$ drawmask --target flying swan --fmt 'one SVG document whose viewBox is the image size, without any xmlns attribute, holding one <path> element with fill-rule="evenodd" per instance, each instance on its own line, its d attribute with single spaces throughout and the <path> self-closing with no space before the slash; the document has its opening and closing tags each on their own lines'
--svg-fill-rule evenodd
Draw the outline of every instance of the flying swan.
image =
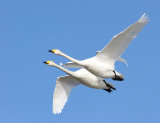
<svg viewBox="0 0 160 123">
<path fill-rule="evenodd" d="M 115 67 L 114 65 L 116 60 L 118 60 L 128 46 L 131 42 L 143 28 L 149 21 L 149 18 L 147 18 L 146 14 L 143 14 L 141 18 L 135 23 L 120 33 L 114 36 L 110 42 L 102 49 L 102 51 L 95 56 L 91 58 L 84 60 L 80 61 L 73 58 L 63 53 L 59 50 L 58 49 L 50 50 L 48 51 L 57 55 L 61 55 L 61 56 L 65 57 L 71 61 L 83 67 L 93 74 L 99 77 L 104 78 L 111 78 L 115 80 L 119 80 L 121 81 L 124 79 L 122 74 L 121 74 L 116 71 L 115 72 Z"/>
<path fill-rule="evenodd" d="M 61 66 L 68 68 L 84 68 L 82 66 L 77 64 L 73 62 L 68 62 L 64 64 L 60 63 Z M 119 57 L 121 58 L 117 59 L 117 61 L 125 63 L 126 66 L 128 66 L 127 60 L 123 58 Z M 97 54 L 100 52 L 102 51 L 97 51 Z"/>
<path fill-rule="evenodd" d="M 56 67 L 57 68 L 63 71 L 69 75 L 58 77 L 56 81 L 56 86 L 54 91 L 53 100 L 53 112 L 54 114 L 58 114 L 61 113 L 64 106 L 67 101 L 70 94 L 70 91 L 76 86 L 80 84 L 82 84 L 91 88 L 99 89 L 103 89 L 108 92 L 110 93 L 113 90 L 111 89 L 116 90 L 112 84 L 107 82 L 102 78 L 96 76 L 89 72 L 85 69 L 83 68 L 74 72 L 68 70 L 58 65 L 52 61 L 50 60 L 51 61 L 42 62 L 50 66 Z"/>
</svg>

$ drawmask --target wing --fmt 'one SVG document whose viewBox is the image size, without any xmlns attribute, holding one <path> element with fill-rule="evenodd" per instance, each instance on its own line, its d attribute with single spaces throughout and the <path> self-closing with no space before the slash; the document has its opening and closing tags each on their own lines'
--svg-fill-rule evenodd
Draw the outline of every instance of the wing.
<svg viewBox="0 0 160 123">
<path fill-rule="evenodd" d="M 149 21 L 149 19 L 144 13 L 143 16 L 135 23 L 126 29 L 122 32 L 114 36 L 110 42 L 109 43 L 109 44 L 104 47 L 101 52 L 96 55 L 96 58 L 101 59 L 99 60 L 110 61 L 112 63 L 114 63 L 123 53 L 130 43 L 137 35 Z"/>
<path fill-rule="evenodd" d="M 78 63 L 68 62 L 67 63 L 62 65 L 63 67 L 70 68 L 84 68 L 82 66 L 77 64 Z"/>
<path fill-rule="evenodd" d="M 72 77 L 67 75 L 67 76 L 58 77 L 56 81 L 56 86 L 54 91 L 53 100 L 53 112 L 54 114 L 58 114 L 62 112 L 62 108 L 63 109 L 65 104 L 67 101 L 70 94 L 70 90 L 71 91 L 73 87 L 77 86 L 79 84 L 76 79 L 75 79 Z"/>
<path fill-rule="evenodd" d="M 123 58 L 120 57 L 116 60 L 122 62 L 126 64 L 127 67 L 128 65 L 127 60 Z M 101 52 L 102 51 L 97 51 L 97 54 Z"/>
</svg>

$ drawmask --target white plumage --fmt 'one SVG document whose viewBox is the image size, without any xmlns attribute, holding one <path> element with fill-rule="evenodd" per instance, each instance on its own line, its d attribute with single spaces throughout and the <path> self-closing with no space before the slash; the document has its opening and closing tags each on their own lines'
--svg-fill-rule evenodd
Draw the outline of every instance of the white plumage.
<svg viewBox="0 0 160 123">
<path fill-rule="evenodd" d="M 60 63 L 60 67 L 61 66 L 68 68 L 82 68 L 84 67 L 76 63 L 72 62 L 68 62 L 65 64 Z M 125 60 L 125 59 L 120 57 L 120 58 L 116 60 L 122 62 L 126 64 L 127 67 L 128 65 L 127 60 Z M 97 51 L 97 54 L 101 52 L 102 51 Z"/>
<path fill-rule="evenodd" d="M 72 77 L 70 76 L 61 76 L 63 77 L 58 77 L 56 81 L 56 86 L 54 91 L 53 100 L 53 112 L 54 114 L 58 114 L 61 113 L 64 106 L 67 101 L 70 94 L 70 92 L 72 89 L 73 88 L 78 85 L 80 84 Z"/>
<path fill-rule="evenodd" d="M 123 62 L 127 64 L 126 60 L 120 57 L 123 53 L 130 43 L 137 35 L 149 21 L 149 19 L 144 13 L 141 18 L 135 23 L 120 33 L 114 36 L 112 39 L 100 52 L 98 51 L 96 56 L 93 57 L 82 61 L 77 60 L 63 53 L 59 50 L 52 50 L 48 52 L 52 52 L 55 54 L 63 56 L 72 61 L 64 65 L 60 64 L 60 66 L 51 61 L 43 62 L 51 66 L 57 67 L 57 68 L 62 70 L 63 71 L 69 75 L 66 76 L 58 77 L 56 83 L 56 85 L 53 97 L 53 113 L 57 114 L 61 113 L 64 106 L 67 101 L 71 91 L 74 87 L 80 84 L 82 84 L 89 87 L 99 89 L 103 89 L 108 91 L 109 92 L 110 92 L 112 88 L 113 90 L 115 89 L 112 84 L 109 83 L 104 81 L 103 78 L 113 78 L 117 75 L 123 77 L 119 72 L 114 71 L 114 67 L 115 61 L 119 61 Z M 72 67 L 81 68 L 81 69 L 74 72 L 68 70 L 62 67 L 63 66 L 67 67 Z"/>
<path fill-rule="evenodd" d="M 106 62 L 110 61 L 113 65 L 114 63 L 122 54 L 128 46 L 130 43 L 138 34 L 149 21 L 149 18 L 147 18 L 146 14 L 143 14 L 141 18 L 135 23 L 127 28 L 123 31 L 113 37 L 111 41 L 105 46 L 99 54 L 97 54 L 96 58 L 105 60 Z"/>
</svg>

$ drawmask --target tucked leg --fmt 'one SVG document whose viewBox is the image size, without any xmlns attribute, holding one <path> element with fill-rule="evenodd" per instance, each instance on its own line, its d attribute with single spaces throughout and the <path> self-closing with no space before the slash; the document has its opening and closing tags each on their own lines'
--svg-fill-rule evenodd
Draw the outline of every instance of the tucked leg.
<svg viewBox="0 0 160 123">
<path fill-rule="evenodd" d="M 115 70 L 113 70 L 113 72 L 115 75 L 115 77 L 111 79 L 115 80 L 122 81 L 124 80 L 124 79 L 123 75 L 119 76 L 117 75 Z"/>
<path fill-rule="evenodd" d="M 103 81 L 106 85 L 108 87 L 114 90 L 116 90 L 116 88 L 114 88 L 112 84 L 107 82 L 104 80 Z"/>
<path fill-rule="evenodd" d="M 112 93 L 112 89 L 115 90 L 117 89 L 115 88 L 114 88 L 112 84 L 107 82 L 104 80 L 103 81 L 106 85 L 108 88 L 109 89 L 102 89 L 110 93 L 111 91 Z"/>
</svg>

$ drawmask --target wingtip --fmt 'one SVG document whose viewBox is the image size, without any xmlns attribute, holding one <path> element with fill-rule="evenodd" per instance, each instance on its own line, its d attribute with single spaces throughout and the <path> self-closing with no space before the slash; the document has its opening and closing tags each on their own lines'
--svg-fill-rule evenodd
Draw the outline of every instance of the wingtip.
<svg viewBox="0 0 160 123">
<path fill-rule="evenodd" d="M 62 114 L 60 113 L 63 111 L 54 111 L 53 109 L 53 114 L 56 115 Z"/>
<path fill-rule="evenodd" d="M 149 21 L 150 17 L 149 19 L 148 14 L 147 16 L 145 12 L 138 21 L 138 22 L 147 24 L 150 20 Z"/>
</svg>

